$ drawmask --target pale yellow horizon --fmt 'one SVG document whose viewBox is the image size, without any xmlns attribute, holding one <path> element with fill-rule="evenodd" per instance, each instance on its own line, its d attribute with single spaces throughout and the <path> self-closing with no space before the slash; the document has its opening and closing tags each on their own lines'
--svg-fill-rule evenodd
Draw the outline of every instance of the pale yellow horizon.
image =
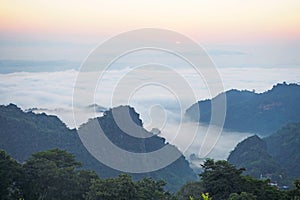
<svg viewBox="0 0 300 200">
<path fill-rule="evenodd" d="M 42 34 L 50 36 L 91 36 L 116 34 L 120 32 L 139 28 L 148 27 L 165 28 L 180 32 L 207 41 L 238 40 L 259 40 L 284 38 L 291 39 L 299 39 L 300 35 L 300 1 L 296 0 L 280 0 L 274 1 L 268 0 L 264 1 L 254 0 L 250 1 L 232 0 L 223 1 L 217 0 L 209 0 L 173 1 L 169 0 L 161 1 L 156 0 L 108 1 L 86 0 L 88 1 L 64 1 L 54 0 L 50 1 L 40 0 L 28 0 L 24 1 L 14 0 L 1 0 L 0 13 L 0 29 L 1 33 L 21 35 L 35 35 Z"/>
</svg>

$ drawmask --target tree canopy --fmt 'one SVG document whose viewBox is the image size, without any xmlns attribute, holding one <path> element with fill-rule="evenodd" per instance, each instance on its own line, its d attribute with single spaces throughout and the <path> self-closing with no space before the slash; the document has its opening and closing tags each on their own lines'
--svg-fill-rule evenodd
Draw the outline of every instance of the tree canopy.
<svg viewBox="0 0 300 200">
<path fill-rule="evenodd" d="M 22 174 L 23 176 L 22 170 L 22 166 L 10 157 L 5 151 L 1 150 L 0 151 L 0 199 L 8 199 L 6 200 L 14 199 L 18 199 L 21 195 L 21 185 L 20 185 Z"/>
<path fill-rule="evenodd" d="M 248 200 L 281 200 L 300 199 L 300 180 L 295 180 L 295 187 L 287 192 L 270 185 L 270 181 L 266 180 L 260 180 L 241 174 L 245 169 L 238 169 L 227 161 L 215 161 L 211 159 L 207 159 L 202 166 L 204 171 L 200 174 L 201 180 L 194 182 L 189 182 L 182 186 L 174 195 L 165 190 L 166 182 L 163 180 L 154 180 L 150 177 L 146 177 L 136 181 L 135 182 L 129 174 L 120 174 L 118 177 L 105 179 L 100 178 L 95 172 L 81 169 L 81 165 L 72 154 L 60 149 L 53 149 L 34 154 L 22 164 L 18 163 L 13 159 L 4 151 L 0 149 L 0 200 L 63 200 L 67 199 L 78 200 L 176 200 Z"/>
<path fill-rule="evenodd" d="M 181 187 L 181 189 L 177 192 L 176 196 L 178 200 L 192 199 L 196 200 L 200 199 L 211 198 L 214 200 L 276 200 L 287 200 L 300 198 L 300 181 L 295 181 L 295 188 L 291 190 L 287 191 L 281 190 L 276 187 L 271 185 L 269 180 L 259 180 L 242 174 L 245 169 L 241 168 L 236 168 L 235 166 L 224 160 L 216 161 L 212 159 L 206 159 L 202 165 L 204 171 L 200 174 L 201 180 L 197 182 L 188 183 Z"/>
</svg>

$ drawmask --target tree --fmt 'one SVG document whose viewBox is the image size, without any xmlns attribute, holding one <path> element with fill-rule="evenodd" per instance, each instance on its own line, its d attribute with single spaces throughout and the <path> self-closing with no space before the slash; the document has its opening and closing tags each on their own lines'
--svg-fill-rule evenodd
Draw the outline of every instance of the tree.
<svg viewBox="0 0 300 200">
<path fill-rule="evenodd" d="M 79 189 L 78 189 L 79 194 L 82 194 L 83 199 L 85 199 L 87 195 L 88 191 L 89 191 L 92 184 L 92 180 L 96 180 L 100 178 L 99 177 L 94 171 L 84 170 L 79 170 L 77 174 L 78 174 Z"/>
<path fill-rule="evenodd" d="M 137 191 L 137 199 L 146 200 L 164 200 L 170 196 L 170 194 L 165 192 L 164 188 L 163 188 L 166 184 L 166 182 L 161 180 L 156 181 L 154 180 L 150 177 L 151 178 L 144 178 L 139 181 L 138 181 L 135 183 Z"/>
<path fill-rule="evenodd" d="M 117 178 L 101 179 L 93 179 L 89 192 L 87 193 L 86 200 L 104 200 L 102 199 L 109 200 L 169 200 L 173 198 L 173 196 L 167 192 L 162 188 L 167 184 L 161 180 L 156 181 L 151 178 L 144 178 L 136 182 L 133 182 L 130 176 L 125 174 L 120 174 Z"/>
<path fill-rule="evenodd" d="M 294 184 L 296 188 L 296 189 L 300 191 L 300 180 L 296 180 L 295 179 Z"/>
<path fill-rule="evenodd" d="M 22 197 L 21 185 L 20 184 L 23 173 L 23 171 L 22 166 L 9 156 L 4 150 L 0 150 L 0 199 L 13 200 L 18 199 Z"/>
<path fill-rule="evenodd" d="M 109 200 L 124 200 L 135 199 L 136 197 L 136 189 L 132 180 L 130 176 L 125 174 L 121 174 L 117 178 L 101 179 L 96 179 L 92 180 L 92 184 L 91 184 L 89 192 L 87 193 L 86 200 L 104 200 L 102 199 Z"/>
<path fill-rule="evenodd" d="M 83 199 L 84 195 L 87 191 L 83 191 L 81 187 L 82 183 L 86 183 L 92 176 L 90 176 L 81 171 L 75 170 L 82 165 L 74 159 L 74 155 L 70 154 L 65 151 L 57 149 L 53 149 L 48 151 L 40 152 L 34 154 L 27 160 L 23 166 L 25 174 L 24 179 L 23 185 L 24 191 L 24 195 L 25 199 L 39 199 L 52 200 L 75 199 Z M 87 179 L 86 181 L 85 176 Z"/>
<path fill-rule="evenodd" d="M 180 188 L 176 194 L 177 199 L 179 200 L 183 200 L 190 199 L 188 198 L 192 195 L 194 199 L 200 199 L 202 194 L 205 190 L 203 186 L 203 183 L 199 181 L 195 182 L 189 182 L 185 184 Z"/>
<path fill-rule="evenodd" d="M 255 195 L 251 194 L 252 193 L 241 192 L 241 194 L 234 193 L 230 194 L 229 199 L 227 200 L 255 200 L 257 199 Z"/>
<path fill-rule="evenodd" d="M 231 193 L 238 193 L 242 191 L 243 180 L 241 176 L 241 175 L 244 170 L 245 169 L 237 169 L 232 165 L 228 162 L 223 160 L 219 161 L 215 161 L 211 159 L 207 159 L 202 166 L 204 170 L 204 171 L 200 176 L 202 180 L 203 184 L 204 187 L 207 192 L 212 195 L 212 199 L 227 199 Z"/>
<path fill-rule="evenodd" d="M 226 161 L 215 161 L 211 159 L 207 159 L 202 166 L 204 171 L 201 175 L 200 173 L 205 190 L 211 194 L 213 199 L 217 199 L 219 200 L 224 199 L 228 199 L 231 193 L 237 193 L 239 196 L 233 194 L 233 198 L 252 198 L 251 195 L 252 194 L 256 196 L 257 200 L 266 200 L 264 199 L 272 200 L 282 199 L 281 200 L 289 199 L 286 192 L 280 190 L 273 186 L 271 186 L 269 180 L 258 180 L 248 176 L 243 176 L 242 173 L 245 170 L 242 168 L 237 170 L 233 165 Z"/>
<path fill-rule="evenodd" d="M 278 199 L 283 200 L 287 200 L 289 199 L 285 191 L 281 191 L 277 188 L 275 186 L 271 186 L 270 184 L 270 180 L 258 180 L 249 176 L 242 176 L 243 181 L 242 186 L 242 191 L 244 192 L 251 193 L 256 196 L 257 200 L 266 200 L 264 199 L 272 200 L 276 200 Z"/>
<path fill-rule="evenodd" d="M 288 191 L 288 195 L 290 199 L 295 200 L 300 200 L 300 180 L 295 180 L 294 182 L 294 186 L 295 186 L 292 190 Z"/>
</svg>

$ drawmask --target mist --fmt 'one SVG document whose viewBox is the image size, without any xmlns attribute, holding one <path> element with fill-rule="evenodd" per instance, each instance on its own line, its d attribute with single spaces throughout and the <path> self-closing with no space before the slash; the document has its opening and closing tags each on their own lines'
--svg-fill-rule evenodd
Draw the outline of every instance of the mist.
<svg viewBox="0 0 300 200">
<path fill-rule="evenodd" d="M 0 104 L 5 104 L 14 103 L 24 110 L 34 108 L 34 112 L 40 113 L 44 112 L 52 115 L 56 115 L 70 128 L 74 128 L 79 126 L 90 118 L 94 118 L 102 115 L 104 110 L 120 104 L 128 104 L 134 108 L 139 113 L 145 128 L 150 131 L 155 127 L 161 130 L 160 136 L 166 138 L 167 142 L 176 145 L 184 154 L 189 159 L 191 154 L 195 154 L 199 158 L 211 157 L 217 159 L 226 159 L 230 152 L 235 147 L 238 142 L 255 133 L 245 133 L 233 132 L 212 127 L 210 134 L 206 134 L 209 126 L 192 122 L 184 118 L 184 113 L 186 109 L 198 100 L 208 99 L 213 97 L 208 90 L 204 80 L 191 70 L 181 68 L 177 69 L 175 75 L 178 74 L 185 80 L 195 94 L 192 98 L 188 96 L 178 99 L 178 95 L 167 88 L 149 84 L 130 92 L 130 98 L 124 99 L 122 94 L 114 94 L 114 90 L 118 85 L 121 78 L 127 78 L 127 83 L 133 84 L 135 80 L 145 81 L 143 75 L 134 73 L 126 77 L 132 69 L 127 67 L 126 69 L 111 70 L 106 72 L 96 88 L 94 96 L 94 102 L 89 102 L 88 105 L 80 105 L 73 108 L 73 91 L 79 71 L 75 70 L 69 70 L 57 72 L 19 72 L 4 74 L 0 74 Z M 295 68 L 276 69 L 264 68 L 218 68 L 225 90 L 233 88 L 242 90 L 246 89 L 261 92 L 271 89 L 273 85 L 279 82 L 296 83 L 299 79 L 299 69 Z M 161 77 L 166 83 L 174 81 L 174 77 L 161 70 Z M 184 93 L 186 89 L 177 83 L 176 93 L 180 94 Z M 80 118 L 75 122 L 73 116 L 74 110 L 81 113 Z M 144 71 L 145 75 L 150 71 Z M 96 103 L 96 107 L 90 106 Z M 105 109 L 99 110 L 100 107 Z M 115 98 L 113 103 L 112 98 Z"/>
</svg>

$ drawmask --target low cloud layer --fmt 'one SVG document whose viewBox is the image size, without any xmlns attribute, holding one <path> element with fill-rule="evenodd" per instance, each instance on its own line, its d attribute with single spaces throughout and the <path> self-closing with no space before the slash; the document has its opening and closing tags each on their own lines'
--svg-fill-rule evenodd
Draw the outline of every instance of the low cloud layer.
<svg viewBox="0 0 300 200">
<path fill-rule="evenodd" d="M 127 77 L 125 76 L 133 69 L 128 68 L 121 70 L 112 70 L 107 72 L 98 83 L 94 95 L 95 102 L 73 108 L 82 113 L 81 118 L 77 120 L 77 126 L 85 122 L 91 117 L 101 116 L 102 112 L 100 108 L 108 108 L 114 106 L 119 102 L 124 102 L 134 107 L 141 116 L 147 129 L 158 128 L 162 130 L 162 136 L 166 138 L 169 142 L 177 145 L 188 156 L 193 153 L 198 154 L 200 149 L 203 144 L 203 134 L 205 131 L 205 126 L 200 126 L 184 120 L 180 122 L 186 108 L 190 106 L 191 98 L 178 99 L 179 94 L 175 93 L 167 87 L 162 87 L 159 85 L 153 85 L 150 81 L 144 80 L 145 76 L 134 73 Z M 50 114 L 56 115 L 71 128 L 75 127 L 72 104 L 73 100 L 73 91 L 78 73 L 75 69 L 57 72 L 38 72 L 34 73 L 26 72 L 20 72 L 5 74 L 0 74 L 0 104 L 4 104 L 15 103 L 23 109 L 37 108 L 34 112 L 44 112 Z M 275 69 L 265 68 L 223 68 L 218 69 L 224 85 L 225 91 L 231 88 L 253 90 L 257 92 L 263 92 L 269 89 L 276 83 L 285 81 L 288 83 L 298 83 L 300 79 L 300 70 L 296 68 Z M 223 131 L 213 150 L 207 156 L 219 159 L 225 159 L 237 143 L 253 133 L 238 133 Z M 204 80 L 192 70 L 188 70 L 180 68 L 176 72 L 183 77 L 195 94 L 194 98 L 198 100 L 210 98 L 212 97 L 208 90 Z M 133 91 L 122 91 L 131 94 L 130 98 L 124 100 L 120 94 L 114 94 L 114 89 L 120 84 L 120 80 L 124 77 L 128 79 L 127 82 L 139 80 L 149 83 Z M 184 149 L 185 139 L 190 132 L 188 131 L 185 136 L 178 134 L 177 140 L 172 140 L 177 129 L 180 124 L 190 129 L 200 128 L 198 134 L 193 140 L 189 148 Z M 175 79 L 171 75 L 163 71 L 160 72 L 162 78 L 171 83 Z M 176 92 L 179 93 L 185 93 L 184 89 L 179 81 Z M 117 98 L 114 104 L 110 99 Z M 151 73 L 151 71 L 145 71 L 142 73 Z M 88 106 L 92 104 L 97 104 L 97 106 Z M 207 140 L 215 139 L 207 137 Z"/>
</svg>

